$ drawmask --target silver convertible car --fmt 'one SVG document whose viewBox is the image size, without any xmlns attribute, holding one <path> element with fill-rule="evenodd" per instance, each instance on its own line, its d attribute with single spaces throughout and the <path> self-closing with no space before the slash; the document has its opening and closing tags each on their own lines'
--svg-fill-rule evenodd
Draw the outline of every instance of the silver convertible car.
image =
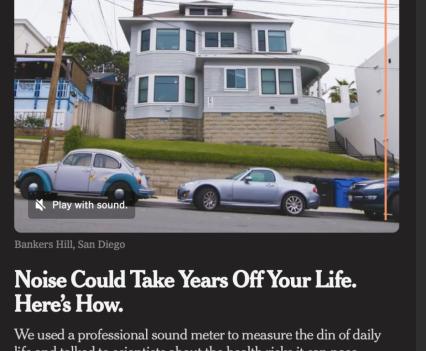
<svg viewBox="0 0 426 351">
<path fill-rule="evenodd" d="M 317 192 L 317 188 L 313 184 L 286 180 L 276 170 L 265 168 L 250 168 L 240 173 L 225 179 L 212 179 L 191 181 L 183 184 L 177 189 L 177 196 L 179 201 L 194 204 L 198 209 L 210 211 L 215 209 L 219 205 L 250 206 L 280 208 L 286 215 L 296 216 L 302 214 L 305 209 L 315 209 L 319 207 L 320 197 Z"/>
<path fill-rule="evenodd" d="M 114 151 L 102 149 L 76 149 L 67 154 L 62 161 L 50 164 L 44 164 L 21 171 L 15 183 L 24 198 L 37 198 L 55 195 L 59 193 L 107 197 L 110 202 L 124 202 L 128 205 L 134 205 L 138 199 L 151 197 L 155 192 L 148 187 L 148 179 L 136 165 L 124 155 Z"/>
</svg>

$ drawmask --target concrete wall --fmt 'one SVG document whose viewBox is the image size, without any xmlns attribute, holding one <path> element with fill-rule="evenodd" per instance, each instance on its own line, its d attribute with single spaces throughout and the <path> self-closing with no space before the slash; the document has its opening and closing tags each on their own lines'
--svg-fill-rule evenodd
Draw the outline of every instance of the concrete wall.
<svg viewBox="0 0 426 351">
<path fill-rule="evenodd" d="M 204 113 L 204 141 L 215 143 L 241 143 L 265 145 L 290 147 L 328 151 L 328 140 L 325 115 L 294 113 L 232 113 L 228 114 L 216 113 Z"/>
<path fill-rule="evenodd" d="M 139 165 L 143 172 L 150 177 L 150 184 L 156 191 L 156 195 L 161 195 L 176 196 L 176 189 L 181 184 L 193 180 L 215 178 L 224 178 L 248 168 L 248 166 L 240 165 L 215 164 L 205 163 L 173 162 L 133 159 L 137 165 Z M 286 178 L 291 179 L 297 175 L 322 177 L 327 178 L 348 178 L 360 176 L 370 178 L 380 178 L 380 174 L 366 173 L 327 171 L 300 169 L 277 168 L 276 170 Z"/>
<path fill-rule="evenodd" d="M 384 87 L 383 48 L 355 70 L 357 84 L 360 115 L 337 125 L 336 129 L 344 136 L 364 155 L 374 155 L 374 138 L 379 140 L 383 145 L 384 133 L 384 98 L 383 93 Z M 399 159 L 399 37 L 389 43 L 388 49 L 390 61 L 388 75 L 388 88 L 389 150 Z"/>
<path fill-rule="evenodd" d="M 41 144 L 41 140 L 14 139 L 14 174 L 16 177 L 18 172 L 26 168 L 34 167 L 34 166 L 38 165 L 39 156 Z M 63 149 L 64 141 L 62 137 L 58 137 L 51 141 L 50 142 L 49 152 L 48 159 L 48 163 L 56 162 L 62 159 L 64 155 Z"/>
</svg>

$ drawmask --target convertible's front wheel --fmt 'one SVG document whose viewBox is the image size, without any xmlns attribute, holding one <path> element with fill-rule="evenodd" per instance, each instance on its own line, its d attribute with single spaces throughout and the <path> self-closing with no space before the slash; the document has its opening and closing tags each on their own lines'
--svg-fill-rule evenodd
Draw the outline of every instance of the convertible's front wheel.
<svg viewBox="0 0 426 351">
<path fill-rule="evenodd" d="M 305 203 L 304 199 L 300 194 L 294 193 L 290 193 L 285 196 L 282 203 L 282 209 L 285 215 L 296 216 L 301 215 L 304 211 L 305 207 Z"/>
<path fill-rule="evenodd" d="M 20 191 L 23 198 L 28 199 L 36 199 L 41 197 L 44 195 L 44 191 L 43 184 L 41 180 L 38 176 L 34 175 L 29 175 L 23 179 L 20 185 Z"/>
<path fill-rule="evenodd" d="M 218 205 L 219 203 L 219 197 L 217 192 L 214 188 L 210 187 L 205 187 L 198 191 L 197 192 L 195 196 L 194 203 L 197 208 L 198 209 L 207 211 L 211 211 L 215 209 Z"/>
<path fill-rule="evenodd" d="M 127 183 L 122 182 L 118 182 L 113 184 L 112 184 L 108 190 L 107 194 L 108 198 L 108 201 L 113 202 L 125 202 L 125 205 L 130 206 L 134 206 L 137 201 L 137 199 L 134 194 L 132 190 Z"/>
</svg>

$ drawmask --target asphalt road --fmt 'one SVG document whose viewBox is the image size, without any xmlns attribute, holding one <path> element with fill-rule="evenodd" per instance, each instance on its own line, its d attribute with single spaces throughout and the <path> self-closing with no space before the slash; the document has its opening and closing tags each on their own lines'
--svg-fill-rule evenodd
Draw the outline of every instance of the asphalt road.
<svg viewBox="0 0 426 351">
<path fill-rule="evenodd" d="M 312 210 L 306 211 L 303 216 L 295 218 L 281 215 L 277 210 L 262 210 L 235 208 L 222 208 L 213 212 L 196 211 L 191 205 L 149 202 L 139 201 L 135 209 L 135 217 L 131 219 L 34 219 L 28 218 L 28 203 L 19 195 L 15 195 L 15 228 L 17 232 L 24 233 L 64 233 L 87 232 L 97 233 L 112 232 L 163 233 L 171 232 L 175 233 L 204 232 L 213 233 L 218 232 L 233 233 L 293 233 L 297 232 L 320 233 L 393 233 L 398 230 L 400 224 L 393 222 L 386 222 L 368 220 L 363 215 L 356 213 L 330 213 Z"/>
</svg>

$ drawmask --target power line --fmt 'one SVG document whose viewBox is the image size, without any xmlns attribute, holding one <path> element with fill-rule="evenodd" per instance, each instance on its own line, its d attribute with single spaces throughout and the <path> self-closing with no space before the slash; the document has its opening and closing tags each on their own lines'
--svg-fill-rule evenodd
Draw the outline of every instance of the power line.
<svg viewBox="0 0 426 351">
<path fill-rule="evenodd" d="M 344 64 L 333 63 L 327 62 L 328 65 L 333 66 L 338 66 L 354 68 L 375 70 L 379 69 L 383 70 L 384 69 L 376 66 L 360 66 Z M 144 14 L 144 16 L 149 18 L 155 22 L 161 23 L 165 23 L 172 27 L 179 29 L 181 29 L 180 27 L 166 20 L 160 20 L 152 15 L 150 15 Z M 265 53 L 257 53 L 255 54 L 262 55 L 265 57 L 282 59 L 283 57 L 281 56 L 273 55 Z M 241 46 L 241 44 L 239 44 L 234 48 L 237 48 L 247 52 L 252 52 L 252 48 Z M 390 67 L 392 68 L 387 68 L 390 70 L 399 70 L 399 67 Z M 202 34 L 196 31 L 196 35 L 201 38 L 202 38 Z M 120 6 L 117 3 L 116 6 Z M 133 10 L 129 9 L 127 10 L 131 11 Z M 107 1 L 111 1 L 109 0 L 104 0 Z M 145 1 L 149 1 L 151 0 L 147 0 Z"/>
<path fill-rule="evenodd" d="M 348 19 L 329 17 L 315 16 L 295 14 L 274 12 L 268 12 L 255 10 L 243 9 L 236 9 L 243 11 L 251 13 L 263 14 L 279 16 L 283 16 L 299 18 L 307 20 L 321 21 L 347 25 L 357 25 L 377 28 L 377 26 L 384 26 L 383 22 L 362 20 L 354 19 Z M 147 2 L 158 3 L 166 3 L 176 5 L 178 5 L 178 3 L 172 1 L 162 0 L 146 0 Z M 400 24 L 391 22 L 387 24 L 394 26 L 398 26 Z"/>
<path fill-rule="evenodd" d="M 111 47 L 113 47 L 112 41 L 109 33 L 108 28 L 103 12 L 102 7 L 100 1 L 101 0 L 97 0 L 97 2 L 101 15 L 104 25 L 108 38 L 109 42 Z"/>
<path fill-rule="evenodd" d="M 114 23 L 114 31 L 116 47 L 118 49 L 119 46 L 118 45 L 117 27 L 117 23 L 116 10 L 116 6 L 114 6 L 113 7 L 113 15 L 114 21 L 113 19 Z M 114 1 L 113 0 L 114 4 L 115 5 L 115 0 Z"/>
<path fill-rule="evenodd" d="M 75 20 L 78 25 L 83 32 L 86 36 L 89 41 L 93 41 L 91 37 L 82 25 L 79 20 L 75 13 L 75 11 L 72 11 L 71 13 Z"/>
<path fill-rule="evenodd" d="M 284 1 L 274 0 L 234 0 L 237 1 L 246 2 L 269 3 L 281 5 L 285 5 L 305 7 L 325 7 L 354 8 L 363 9 L 382 10 L 384 6 L 383 5 L 362 5 L 365 3 L 361 2 L 357 3 L 357 5 L 343 1 L 339 3 L 330 2 L 324 3 L 301 3 Z M 399 8 L 396 6 L 390 6 L 390 8 L 395 9 Z M 319 1 L 315 0 L 313 1 Z"/>
</svg>

